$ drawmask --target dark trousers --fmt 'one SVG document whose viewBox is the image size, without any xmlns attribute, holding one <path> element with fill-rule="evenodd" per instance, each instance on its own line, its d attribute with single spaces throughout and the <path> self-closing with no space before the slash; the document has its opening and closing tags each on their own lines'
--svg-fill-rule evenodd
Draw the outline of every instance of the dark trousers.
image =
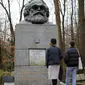
<svg viewBox="0 0 85 85">
<path fill-rule="evenodd" d="M 58 77 L 60 81 L 62 81 L 63 71 L 63 69 L 61 65 L 60 66 L 59 73 L 59 77 Z"/>
<path fill-rule="evenodd" d="M 52 79 L 52 83 L 53 85 L 57 85 L 57 79 Z"/>
</svg>

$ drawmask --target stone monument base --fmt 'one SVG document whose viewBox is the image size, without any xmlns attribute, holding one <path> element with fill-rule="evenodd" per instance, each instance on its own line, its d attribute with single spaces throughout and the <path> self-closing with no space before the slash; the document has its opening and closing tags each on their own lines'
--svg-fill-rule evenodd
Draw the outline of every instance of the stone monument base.
<svg viewBox="0 0 85 85">
<path fill-rule="evenodd" d="M 43 25 L 23 23 L 18 24 L 16 25 L 15 34 L 15 40 L 16 38 L 15 43 L 16 48 L 15 51 L 15 85 L 52 85 L 52 84 L 51 80 L 48 80 L 48 76 L 47 69 L 45 65 L 45 63 L 44 61 L 42 66 L 40 65 L 38 65 L 38 66 L 31 63 L 30 64 L 32 56 L 33 57 L 35 62 L 35 60 L 38 61 L 36 60 L 40 61 L 40 57 L 41 59 L 45 53 L 43 55 L 43 50 L 41 53 L 41 51 L 35 54 L 32 54 L 30 57 L 30 51 L 28 50 L 33 49 L 47 49 L 49 47 L 49 43 L 51 38 L 56 38 L 57 40 L 57 45 L 59 44 L 58 37 L 58 30 L 56 25 L 48 24 Z M 35 51 L 31 52 L 32 53 Z M 35 66 L 30 66 L 33 65 Z"/>
<path fill-rule="evenodd" d="M 51 80 L 48 80 L 48 76 L 47 69 L 45 66 L 16 66 L 16 68 L 15 75 L 16 73 L 15 78 L 15 85 L 52 85 L 52 84 Z"/>
</svg>

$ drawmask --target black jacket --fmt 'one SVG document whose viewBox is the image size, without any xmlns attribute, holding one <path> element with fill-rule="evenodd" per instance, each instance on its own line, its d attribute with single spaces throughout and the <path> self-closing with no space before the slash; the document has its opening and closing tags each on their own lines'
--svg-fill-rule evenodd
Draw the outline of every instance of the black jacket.
<svg viewBox="0 0 85 85">
<path fill-rule="evenodd" d="M 62 59 L 62 53 L 60 48 L 56 46 L 51 46 L 51 47 L 47 49 L 46 54 L 46 66 L 48 67 L 50 65 L 56 65 L 60 64 L 60 60 Z"/>
<path fill-rule="evenodd" d="M 65 60 L 66 65 L 67 63 L 67 67 L 78 67 L 78 62 L 79 54 L 77 49 L 73 47 L 72 47 L 68 49 L 66 53 Z"/>
</svg>

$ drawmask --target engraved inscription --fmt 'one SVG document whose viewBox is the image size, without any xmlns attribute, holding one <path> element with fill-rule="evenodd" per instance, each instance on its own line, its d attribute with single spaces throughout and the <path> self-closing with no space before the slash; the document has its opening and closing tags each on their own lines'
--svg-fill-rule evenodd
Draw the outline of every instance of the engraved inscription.
<svg viewBox="0 0 85 85">
<path fill-rule="evenodd" d="M 30 65 L 35 65 L 33 66 L 38 65 L 45 65 L 45 50 L 34 49 L 32 50 L 33 49 L 29 50 L 29 55 L 30 61 Z"/>
</svg>

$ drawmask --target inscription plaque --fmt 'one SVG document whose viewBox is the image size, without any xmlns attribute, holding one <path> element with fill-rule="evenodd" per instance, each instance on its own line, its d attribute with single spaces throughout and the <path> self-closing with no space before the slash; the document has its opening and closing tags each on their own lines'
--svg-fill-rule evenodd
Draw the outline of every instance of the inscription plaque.
<svg viewBox="0 0 85 85">
<path fill-rule="evenodd" d="M 30 65 L 34 65 L 34 66 L 38 65 L 42 66 L 45 65 L 45 57 L 46 49 L 29 49 L 29 53 Z"/>
</svg>

